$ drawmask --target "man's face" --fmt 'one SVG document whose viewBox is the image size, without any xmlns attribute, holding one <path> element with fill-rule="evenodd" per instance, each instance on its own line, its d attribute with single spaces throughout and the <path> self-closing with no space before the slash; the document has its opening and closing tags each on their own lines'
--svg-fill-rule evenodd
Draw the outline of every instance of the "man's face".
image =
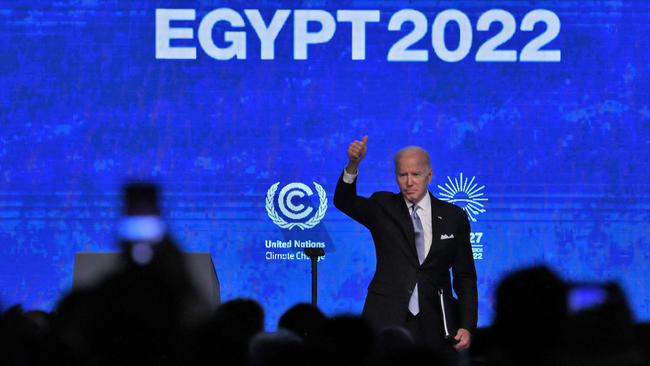
<svg viewBox="0 0 650 366">
<path fill-rule="evenodd" d="M 401 156 L 398 160 L 396 178 L 402 194 L 409 201 L 416 203 L 422 199 L 427 192 L 427 186 L 432 178 L 432 171 L 426 164 L 424 156 L 421 153 L 415 152 L 414 153 Z"/>
</svg>

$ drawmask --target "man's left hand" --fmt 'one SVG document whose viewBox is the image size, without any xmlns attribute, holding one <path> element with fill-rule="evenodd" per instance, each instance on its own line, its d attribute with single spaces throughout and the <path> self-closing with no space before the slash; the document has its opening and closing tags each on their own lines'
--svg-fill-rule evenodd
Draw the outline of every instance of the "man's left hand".
<svg viewBox="0 0 650 366">
<path fill-rule="evenodd" d="M 457 351 L 461 351 L 469 348 L 471 341 L 471 336 L 470 332 L 466 329 L 462 328 L 459 328 L 455 337 L 454 338 L 457 342 L 454 346 L 455 350 Z"/>
</svg>

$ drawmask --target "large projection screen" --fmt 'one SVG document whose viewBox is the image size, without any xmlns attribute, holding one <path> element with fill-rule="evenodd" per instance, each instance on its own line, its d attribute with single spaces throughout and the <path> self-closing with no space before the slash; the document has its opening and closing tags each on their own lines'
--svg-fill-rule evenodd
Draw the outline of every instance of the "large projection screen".
<svg viewBox="0 0 650 366">
<path fill-rule="evenodd" d="M 398 191 L 393 172 L 393 154 L 405 145 L 419 145 L 430 151 L 435 173 L 429 191 L 466 209 L 470 217 L 480 300 L 479 325 L 490 325 L 493 314 L 493 292 L 501 277 L 517 268 L 543 263 L 570 281 L 617 281 L 623 286 L 637 320 L 650 321 L 650 2 L 626 1 L 61 1 L 1 2 L 0 13 L 0 305 L 20 303 L 29 308 L 51 309 L 71 287 L 75 252 L 117 251 L 115 225 L 120 216 L 120 185 L 129 180 L 147 180 L 160 184 L 165 221 L 185 252 L 210 252 L 218 271 L 222 300 L 250 297 L 264 305 L 269 329 L 292 304 L 310 301 L 310 263 L 302 253 L 304 247 L 323 247 L 326 253 L 319 265 L 319 305 L 328 314 L 359 313 L 375 266 L 374 248 L 368 230 L 339 212 L 331 203 L 335 184 L 345 164 L 348 143 L 368 134 L 368 153 L 359 173 L 359 194 L 368 195 L 377 190 Z"/>
</svg>

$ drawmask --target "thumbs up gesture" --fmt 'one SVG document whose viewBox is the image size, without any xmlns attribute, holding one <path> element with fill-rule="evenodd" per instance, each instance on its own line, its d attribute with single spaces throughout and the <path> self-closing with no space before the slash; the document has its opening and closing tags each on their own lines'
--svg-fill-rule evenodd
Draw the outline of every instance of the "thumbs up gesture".
<svg viewBox="0 0 650 366">
<path fill-rule="evenodd" d="M 352 174 L 356 174 L 359 165 L 361 161 L 365 156 L 367 151 L 367 147 L 368 135 L 364 135 L 361 141 L 357 140 L 354 141 L 349 145 L 347 153 L 348 153 L 349 162 L 346 168 L 347 172 Z"/>
</svg>

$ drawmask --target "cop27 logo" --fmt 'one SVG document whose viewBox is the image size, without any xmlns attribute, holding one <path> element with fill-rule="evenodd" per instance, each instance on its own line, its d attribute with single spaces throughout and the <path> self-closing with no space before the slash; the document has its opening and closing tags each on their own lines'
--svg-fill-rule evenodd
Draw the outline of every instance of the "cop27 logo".
<svg viewBox="0 0 650 366">
<path fill-rule="evenodd" d="M 281 215 L 277 212 L 274 204 L 276 192 L 281 182 L 276 182 L 267 191 L 265 208 L 268 216 L 275 224 L 281 228 L 290 230 L 297 227 L 303 230 L 312 228 L 318 224 L 324 217 L 328 206 L 328 202 L 325 191 L 322 186 L 313 181 L 314 186 L 319 198 L 319 205 L 316 210 L 312 207 L 300 202 L 306 197 L 312 196 L 314 192 L 309 186 L 298 182 L 289 183 L 282 188 L 278 194 L 277 203 Z"/>
<path fill-rule="evenodd" d="M 475 175 L 470 179 L 463 177 L 462 171 L 458 177 L 452 178 L 447 175 L 447 182 L 442 185 L 436 185 L 440 190 L 439 195 L 442 200 L 455 204 L 464 209 L 472 222 L 476 222 L 476 216 L 486 212 L 483 202 L 488 201 L 484 196 L 483 189 L 486 187 L 483 185 L 479 187 L 478 183 L 475 183 Z"/>
</svg>

